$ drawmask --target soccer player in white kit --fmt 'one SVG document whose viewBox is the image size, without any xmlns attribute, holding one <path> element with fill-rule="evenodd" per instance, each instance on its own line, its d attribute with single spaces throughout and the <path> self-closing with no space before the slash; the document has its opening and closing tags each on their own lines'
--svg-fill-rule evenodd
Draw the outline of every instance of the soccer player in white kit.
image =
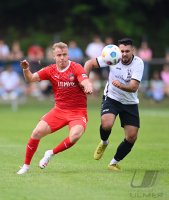
<svg viewBox="0 0 169 200">
<path fill-rule="evenodd" d="M 122 53 L 122 58 L 120 62 L 115 65 L 109 66 L 110 69 L 109 76 L 106 86 L 105 86 L 103 98 L 101 110 L 101 116 L 100 135 L 101 141 L 96 149 L 94 153 L 94 159 L 99 160 L 102 156 L 109 142 L 108 139 L 111 133 L 112 128 L 116 119 L 117 115 L 119 115 L 121 126 L 124 130 L 125 137 L 123 141 L 119 145 L 115 154 L 107 167 L 111 170 L 120 170 L 120 167 L 117 163 L 123 159 L 131 150 L 137 138 L 138 132 L 140 126 L 140 122 L 138 106 L 139 100 L 137 94 L 140 82 L 142 78 L 144 68 L 144 64 L 141 58 L 134 55 L 133 39 L 128 38 L 124 38 L 118 41 L 118 45 Z M 88 60 L 85 64 L 84 68 L 88 76 L 92 68 L 101 68 L 107 66 L 103 61 L 101 56 L 94 59 Z"/>
</svg>

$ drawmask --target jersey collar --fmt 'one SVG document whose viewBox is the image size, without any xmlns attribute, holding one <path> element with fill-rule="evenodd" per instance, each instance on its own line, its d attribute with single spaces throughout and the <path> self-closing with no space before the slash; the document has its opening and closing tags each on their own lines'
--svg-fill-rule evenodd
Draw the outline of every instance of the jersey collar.
<svg viewBox="0 0 169 200">
<path fill-rule="evenodd" d="M 68 64 L 68 66 L 62 70 L 59 70 L 58 68 L 56 69 L 60 72 L 64 72 L 70 67 L 71 61 L 69 59 Z"/>
<path fill-rule="evenodd" d="M 121 61 L 122 64 L 125 65 L 130 65 L 132 62 L 134 58 L 134 55 L 132 55 L 132 58 L 130 62 L 126 64 Z"/>
</svg>

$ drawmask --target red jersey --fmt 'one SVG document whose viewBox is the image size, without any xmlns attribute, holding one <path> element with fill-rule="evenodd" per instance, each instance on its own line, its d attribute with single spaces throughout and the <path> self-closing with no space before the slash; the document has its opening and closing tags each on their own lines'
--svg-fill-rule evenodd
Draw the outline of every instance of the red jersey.
<svg viewBox="0 0 169 200">
<path fill-rule="evenodd" d="M 57 66 L 56 64 L 52 64 L 44 68 L 37 72 L 41 80 L 49 80 L 52 86 L 52 87 L 54 94 L 55 103 L 59 108 L 66 109 L 73 109 L 82 108 L 82 109 L 87 107 L 87 99 L 86 95 L 83 91 L 79 83 L 88 78 L 83 68 L 80 64 L 70 61 L 69 62 L 69 66 L 62 70 L 63 71 L 58 71 Z"/>
</svg>

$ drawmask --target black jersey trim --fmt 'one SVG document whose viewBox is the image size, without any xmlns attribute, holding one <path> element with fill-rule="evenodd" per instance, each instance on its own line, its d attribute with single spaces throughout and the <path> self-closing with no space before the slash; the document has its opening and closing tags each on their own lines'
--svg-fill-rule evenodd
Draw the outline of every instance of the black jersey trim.
<svg viewBox="0 0 169 200">
<path fill-rule="evenodd" d="M 125 64 L 126 66 L 131 64 L 134 58 L 134 55 L 132 55 L 132 58 L 130 62 L 126 64 L 121 61 L 121 62 L 124 66 Z"/>
<path fill-rule="evenodd" d="M 100 65 L 97 58 L 96 57 L 96 61 L 100 69 Z"/>
<path fill-rule="evenodd" d="M 140 81 L 136 79 L 132 78 L 131 80 L 135 80 L 140 83 Z"/>
</svg>

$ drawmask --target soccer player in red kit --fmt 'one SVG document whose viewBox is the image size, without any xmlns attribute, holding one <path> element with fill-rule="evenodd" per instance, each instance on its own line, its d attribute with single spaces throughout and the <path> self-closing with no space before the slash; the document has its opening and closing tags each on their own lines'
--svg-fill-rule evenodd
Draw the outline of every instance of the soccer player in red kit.
<svg viewBox="0 0 169 200">
<path fill-rule="evenodd" d="M 69 135 L 57 146 L 51 150 L 47 150 L 44 155 L 44 157 L 40 161 L 38 166 L 42 169 L 46 167 L 50 159 L 56 154 L 65 150 L 66 150 L 75 144 L 77 140 L 81 137 L 85 130 L 87 121 L 87 99 L 86 94 L 92 94 L 92 85 L 89 80 L 83 68 L 80 64 L 73 62 L 69 60 L 67 44 L 61 42 L 53 44 L 53 56 L 56 64 L 52 64 L 42 69 L 37 72 L 33 73 L 29 70 L 29 62 L 25 60 L 21 61 L 21 65 L 25 79 L 29 82 L 36 82 L 44 80 L 49 80 L 52 86 L 54 95 L 55 103 L 54 107 L 46 114 L 43 116 L 33 131 L 29 140 L 27 144 L 25 158 L 24 163 L 20 170 L 16 174 L 26 174 L 29 170 L 31 161 L 38 147 L 41 138 L 45 136 L 58 130 L 67 125 L 69 126 Z"/>
</svg>

